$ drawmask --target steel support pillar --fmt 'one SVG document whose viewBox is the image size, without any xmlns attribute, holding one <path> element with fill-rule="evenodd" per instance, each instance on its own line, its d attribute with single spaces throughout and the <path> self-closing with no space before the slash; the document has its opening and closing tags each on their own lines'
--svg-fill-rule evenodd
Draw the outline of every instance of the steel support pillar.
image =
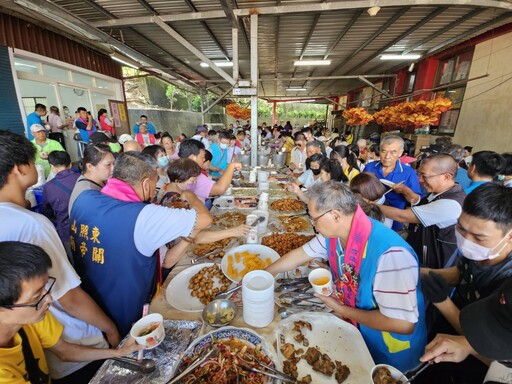
<svg viewBox="0 0 512 384">
<path fill-rule="evenodd" d="M 204 92 L 203 88 L 200 89 L 201 105 L 201 115 L 202 125 L 206 124 L 205 123 L 204 103 Z"/>
<path fill-rule="evenodd" d="M 235 82 L 238 82 L 239 76 L 239 59 L 238 32 L 238 28 L 232 28 L 232 55 L 233 69 L 233 73 L 232 75 Z"/>
<path fill-rule="evenodd" d="M 258 79 L 259 75 L 258 70 L 258 15 L 253 13 L 250 17 L 250 38 L 251 44 L 250 48 L 251 68 L 251 86 L 256 88 L 258 91 Z M 251 167 L 257 167 L 258 142 L 258 97 L 257 94 L 251 97 Z"/>
</svg>

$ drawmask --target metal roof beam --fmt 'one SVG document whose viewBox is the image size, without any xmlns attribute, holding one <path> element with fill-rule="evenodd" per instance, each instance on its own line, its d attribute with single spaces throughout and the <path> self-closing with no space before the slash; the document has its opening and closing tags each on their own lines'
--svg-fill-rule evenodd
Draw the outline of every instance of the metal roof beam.
<svg viewBox="0 0 512 384">
<path fill-rule="evenodd" d="M 332 44 L 331 45 L 326 52 L 322 60 L 326 60 L 342 39 L 346 34 L 361 15 L 362 14 L 364 10 L 362 9 L 355 13 L 351 19 L 348 23 L 343 29 Z"/>
<path fill-rule="evenodd" d="M 168 25 L 157 16 L 153 18 L 154 23 L 167 33 L 187 49 L 193 54 L 204 62 L 208 64 L 212 70 L 213 70 L 230 83 L 230 85 L 234 85 L 236 83 L 234 79 L 224 71 L 220 68 L 211 60 L 194 46 L 179 34 L 178 32 Z"/>
<path fill-rule="evenodd" d="M 298 13 L 313 12 L 325 12 L 338 10 L 357 9 L 365 9 L 375 5 L 375 0 L 349 0 L 345 1 L 334 1 L 323 3 L 299 4 L 290 4 L 277 6 L 261 7 L 255 7 L 239 9 L 234 9 L 233 12 L 238 18 L 243 17 L 248 17 L 252 13 L 256 13 L 260 15 L 272 15 Z M 512 3 L 507 1 L 491 0 L 415 0 L 413 6 L 471 6 L 512 11 Z M 210 11 L 161 15 L 162 21 L 169 23 L 180 21 L 186 21 L 226 18 L 224 10 Z M 95 27 L 106 27 L 127 26 L 141 24 L 152 24 L 152 16 L 136 16 L 112 20 L 108 20 L 90 23 Z M 411 0 L 381 0 L 378 4 L 380 8 L 389 7 L 406 7 L 411 6 Z"/>
<path fill-rule="evenodd" d="M 452 38 L 447 40 L 428 50 L 426 54 L 430 54 L 442 49 L 447 46 L 459 40 L 464 39 L 480 31 L 493 26 L 495 24 L 501 22 L 510 18 L 512 18 L 512 12 L 509 12 L 478 26 L 471 29 Z"/>
<path fill-rule="evenodd" d="M 395 74 L 383 74 L 379 75 L 356 75 L 334 76 L 306 77 L 301 77 L 293 78 L 295 77 L 272 78 L 259 78 L 258 81 L 261 82 L 269 82 L 288 81 L 292 81 L 296 80 L 300 81 L 309 80 L 313 81 L 318 80 L 332 80 L 355 79 L 359 79 L 359 76 L 363 76 L 366 78 L 395 78 L 398 76 Z M 199 83 L 209 83 L 211 82 L 216 83 L 229 82 L 224 79 L 210 79 L 208 80 L 192 80 L 192 82 Z"/>
<path fill-rule="evenodd" d="M 317 13 L 314 19 L 307 36 L 305 41 L 303 45 L 301 53 L 298 60 L 302 60 L 304 56 L 305 52 L 314 32 L 318 23 L 321 13 Z"/>
<path fill-rule="evenodd" d="M 205 21 L 201 20 L 200 23 L 210 37 L 228 61 L 230 60 L 228 53 L 220 43 L 219 41 Z M 188 7 L 193 11 L 197 13 L 198 11 L 194 4 L 193 4 L 192 0 L 184 0 Z"/>
<path fill-rule="evenodd" d="M 383 95 L 389 98 L 392 97 L 388 92 L 382 89 L 378 88 L 375 84 L 368 80 L 363 76 L 358 76 L 359 81 L 360 80 L 378 92 Z"/>
<path fill-rule="evenodd" d="M 439 15 L 447 9 L 447 7 L 439 7 L 424 18 L 418 23 L 414 25 L 387 45 L 374 55 L 365 61 L 368 62 L 374 59 L 393 46 L 402 40 L 407 37 Z M 359 64 L 345 72 L 350 73 L 361 67 Z M 366 72 L 373 73 L 373 70 L 380 67 L 380 63 L 379 65 Z"/>
<path fill-rule="evenodd" d="M 415 49 L 443 34 L 474 17 L 485 11 L 485 9 L 477 8 L 470 12 L 464 16 L 450 23 L 443 28 L 437 31 L 430 35 L 408 48 L 402 52 L 403 55 L 407 54 L 411 52 Z"/>
<path fill-rule="evenodd" d="M 341 63 L 336 66 L 329 74 L 330 76 L 346 64 L 359 53 L 378 37 L 382 33 L 390 26 L 394 23 L 410 9 L 409 7 L 402 8 L 396 13 L 383 25 L 375 32 L 361 45 L 354 51 Z"/>
<path fill-rule="evenodd" d="M 139 3 L 151 13 L 154 15 L 159 15 L 159 14 L 147 1 L 143 0 L 137 0 Z"/>
<path fill-rule="evenodd" d="M 238 28 L 239 24 L 238 25 L 238 20 L 233 11 L 232 7 L 233 6 L 227 2 L 230 0 L 220 0 L 220 3 L 224 11 L 226 16 L 230 22 L 232 26 L 232 28 Z"/>
</svg>

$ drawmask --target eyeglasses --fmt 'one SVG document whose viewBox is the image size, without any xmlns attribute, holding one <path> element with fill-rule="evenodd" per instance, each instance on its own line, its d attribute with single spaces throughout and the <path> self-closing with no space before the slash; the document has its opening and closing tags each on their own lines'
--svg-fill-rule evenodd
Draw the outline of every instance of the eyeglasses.
<svg viewBox="0 0 512 384">
<path fill-rule="evenodd" d="M 40 310 L 45 303 L 48 296 L 51 292 L 56 281 L 56 278 L 52 277 L 49 277 L 48 282 L 50 282 L 50 286 L 37 302 L 38 303 L 32 304 L 20 304 L 4 305 L 0 306 L 1 307 L 9 309 L 20 308 L 35 308 L 36 311 Z"/>
<path fill-rule="evenodd" d="M 329 213 L 332 212 L 332 209 L 331 209 L 316 217 L 310 217 L 310 220 L 313 225 L 316 225 L 316 223 L 320 218 Z"/>
<path fill-rule="evenodd" d="M 446 172 L 444 173 L 443 173 L 432 175 L 424 175 L 420 173 L 419 175 L 418 173 L 418 176 L 420 179 L 427 180 L 433 177 L 439 176 L 443 175 L 447 173 L 451 175 L 453 174 Z"/>
</svg>

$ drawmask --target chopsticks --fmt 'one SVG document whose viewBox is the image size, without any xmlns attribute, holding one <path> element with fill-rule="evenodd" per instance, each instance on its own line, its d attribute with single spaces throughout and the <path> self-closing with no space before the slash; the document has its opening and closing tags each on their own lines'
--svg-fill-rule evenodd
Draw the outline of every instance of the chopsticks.
<svg viewBox="0 0 512 384">
<path fill-rule="evenodd" d="M 190 365 L 181 373 L 170 380 L 165 384 L 173 384 L 177 382 L 196 368 L 210 357 L 216 349 L 212 347 L 204 356 L 199 358 Z"/>
<path fill-rule="evenodd" d="M 278 370 L 268 366 L 260 362 L 256 362 L 263 367 L 269 371 L 262 370 L 252 367 L 249 366 L 239 361 L 240 366 L 245 369 L 249 370 L 249 371 L 262 374 L 266 376 L 278 379 L 284 382 L 292 383 L 296 383 L 297 380 L 293 377 L 282 372 Z"/>
</svg>

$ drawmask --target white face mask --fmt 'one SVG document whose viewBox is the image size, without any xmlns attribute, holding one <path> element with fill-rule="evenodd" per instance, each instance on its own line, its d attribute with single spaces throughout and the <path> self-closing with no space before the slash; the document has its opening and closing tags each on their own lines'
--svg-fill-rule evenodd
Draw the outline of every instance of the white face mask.
<svg viewBox="0 0 512 384">
<path fill-rule="evenodd" d="M 477 261 L 492 260 L 499 256 L 501 251 L 507 246 L 506 242 L 497 252 L 493 253 L 491 252 L 502 243 L 512 231 L 509 231 L 502 240 L 501 239 L 495 247 L 489 248 L 482 246 L 464 238 L 456 229 L 455 234 L 456 238 L 457 246 L 463 256 L 470 260 Z"/>
</svg>

